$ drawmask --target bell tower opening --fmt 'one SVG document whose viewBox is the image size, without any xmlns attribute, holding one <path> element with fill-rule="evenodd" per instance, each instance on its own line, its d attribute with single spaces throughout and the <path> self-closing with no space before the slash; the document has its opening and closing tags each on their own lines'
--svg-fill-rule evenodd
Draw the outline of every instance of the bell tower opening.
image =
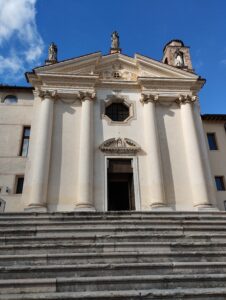
<svg viewBox="0 0 226 300">
<path fill-rule="evenodd" d="M 133 172 L 132 163 L 132 159 L 120 159 L 108 159 L 107 185 L 108 191 L 108 211 L 116 211 L 131 210 L 135 210 L 135 202 Z"/>
</svg>

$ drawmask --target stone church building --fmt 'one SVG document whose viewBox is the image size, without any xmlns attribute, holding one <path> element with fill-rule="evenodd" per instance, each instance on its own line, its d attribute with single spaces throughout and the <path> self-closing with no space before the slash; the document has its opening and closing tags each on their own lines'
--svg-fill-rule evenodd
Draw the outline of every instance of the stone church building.
<svg viewBox="0 0 226 300">
<path fill-rule="evenodd" d="M 205 83 L 205 79 L 196 74 L 192 67 L 189 48 L 181 40 L 172 40 L 164 46 L 162 62 L 139 54 L 129 57 L 121 52 L 118 34 L 113 32 L 110 53 L 106 55 L 98 52 L 62 61 L 57 61 L 57 46 L 51 43 L 45 65 L 37 67 L 26 73 L 26 78 L 32 87 L 0 86 L 0 210 L 8 212 L 33 211 L 107 211 L 130 210 L 142 211 L 149 210 L 183 211 L 206 210 L 225 210 L 226 202 L 225 180 L 226 172 L 226 115 L 200 115 L 199 92 Z"/>
</svg>

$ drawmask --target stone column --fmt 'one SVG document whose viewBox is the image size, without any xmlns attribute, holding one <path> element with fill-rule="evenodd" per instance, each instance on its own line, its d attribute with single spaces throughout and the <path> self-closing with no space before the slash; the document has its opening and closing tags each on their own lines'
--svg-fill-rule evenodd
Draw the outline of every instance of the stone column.
<svg viewBox="0 0 226 300">
<path fill-rule="evenodd" d="M 25 210 L 46 211 L 47 192 L 49 172 L 50 159 L 51 145 L 52 132 L 53 118 L 54 98 L 56 98 L 56 92 L 40 92 L 39 96 L 42 100 L 40 109 L 37 130 L 37 135 L 35 145 L 35 149 L 34 153 L 33 162 L 31 188 L 30 200 L 28 206 Z"/>
<path fill-rule="evenodd" d="M 156 106 L 155 102 L 158 100 L 158 96 L 154 96 L 149 94 L 142 94 L 141 102 L 143 103 L 144 108 L 144 124 L 146 144 L 147 160 L 148 187 L 148 192 L 150 199 L 150 205 L 151 209 L 157 209 L 165 207 L 165 198 L 163 178 L 163 174 L 162 165 L 158 132 L 156 117 Z"/>
<path fill-rule="evenodd" d="M 93 203 L 93 157 L 94 153 L 93 144 L 93 103 L 95 96 L 95 94 L 90 93 L 80 93 L 79 96 L 82 102 L 81 122 L 80 133 L 80 139 L 79 144 L 80 142 L 79 159 L 79 164 L 78 169 L 79 167 L 78 178 L 78 192 L 77 199 L 75 207 L 75 210 L 88 211 L 94 211 L 95 209 Z"/>
<path fill-rule="evenodd" d="M 182 95 L 177 99 L 181 106 L 181 116 L 184 139 L 186 155 L 187 166 L 189 174 L 190 182 L 193 198 L 193 204 L 195 208 L 199 209 L 212 208 L 209 198 L 206 179 L 205 176 L 205 170 L 202 159 L 202 155 L 198 137 L 197 129 L 195 124 L 194 113 L 194 103 L 197 97 L 196 96 Z"/>
<path fill-rule="evenodd" d="M 206 177 L 208 191 L 208 195 L 210 202 L 215 210 L 218 210 L 217 205 L 215 192 L 215 188 L 214 179 L 211 170 L 210 161 L 208 153 L 208 146 L 206 138 L 206 134 L 204 130 L 200 112 L 200 108 L 199 103 L 197 100 L 194 105 L 194 114 L 195 122 L 198 132 L 198 138 L 200 142 L 201 150 L 202 160 L 204 164 L 204 168 Z"/>
</svg>

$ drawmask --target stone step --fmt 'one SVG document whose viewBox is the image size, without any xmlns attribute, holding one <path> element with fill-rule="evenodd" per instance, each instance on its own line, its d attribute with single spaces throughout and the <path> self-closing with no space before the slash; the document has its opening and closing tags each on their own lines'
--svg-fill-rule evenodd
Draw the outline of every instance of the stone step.
<svg viewBox="0 0 226 300">
<path fill-rule="evenodd" d="M 173 233 L 169 234 L 164 232 L 160 234 L 158 233 L 141 233 L 137 234 L 125 233 L 123 232 L 116 235 L 104 234 L 89 234 L 85 235 L 78 234 L 74 235 L 66 232 L 64 235 L 60 234 L 56 236 L 51 235 L 47 234 L 42 236 L 12 236 L 0 237 L 0 245 L 14 245 L 21 244 L 19 245 L 28 244 L 26 245 L 35 244 L 53 244 L 60 245 L 68 243 L 83 243 L 112 242 L 148 242 L 146 241 L 153 242 L 204 242 L 226 242 L 226 233 L 223 232 L 217 233 L 206 232 L 201 234 L 197 233 Z"/>
<path fill-rule="evenodd" d="M 226 212 L 208 211 L 196 212 L 192 211 L 174 212 L 153 211 L 139 212 L 132 212 L 124 211 L 122 212 L 52 212 L 44 213 L 31 212 L 9 213 L 0 213 L 0 222 L 7 220 L 15 222 L 26 220 L 34 220 L 34 218 L 37 220 L 64 220 L 68 219 L 85 221 L 83 220 L 115 220 L 128 219 L 126 220 L 137 219 L 142 220 L 151 219 L 155 220 L 162 219 L 168 219 L 166 220 L 175 219 L 197 219 L 195 220 L 204 219 L 209 219 L 216 220 L 225 219 L 226 215 Z"/>
<path fill-rule="evenodd" d="M 27 266 L 10 266 L 0 267 L 0 279 L 9 279 L 42 278 L 69 277 L 114 276 L 121 275 L 125 276 L 134 275 L 162 275 L 185 274 L 226 274 L 226 262 L 173 262 L 175 263 L 167 262 L 165 263 L 160 262 L 156 263 L 131 263 L 109 264 L 86 264 L 86 263 L 79 265 L 59 265 Z"/>
<path fill-rule="evenodd" d="M 202 299 L 226 300 L 225 284 L 226 280 L 226 213 L 212 212 L 122 212 L 96 213 L 70 212 L 68 213 L 42 213 L 0 214 L 0 299 L 31 299 L 65 299 L 118 299 L 159 299 Z"/>
<path fill-rule="evenodd" d="M 0 266 L 13 266 L 21 265 L 19 266 L 38 265 L 56 265 L 85 264 L 89 263 L 94 264 L 104 263 L 108 264 L 129 263 L 147 263 L 170 262 L 226 262 L 226 251 L 188 251 L 174 252 L 168 251 L 160 252 L 142 252 L 130 251 L 128 252 L 125 251 L 121 252 L 113 252 L 91 253 L 56 253 L 58 254 L 51 253 L 47 254 L 9 255 L 0 255 Z"/>
<path fill-rule="evenodd" d="M 198 233 L 201 234 L 204 232 L 208 232 L 217 233 L 221 232 L 226 234 L 226 226 L 185 226 L 187 225 L 179 226 L 175 225 L 169 226 L 136 226 L 132 228 L 126 226 L 124 227 L 106 227 L 102 226 L 97 228 L 98 227 L 85 228 L 81 226 L 80 228 L 76 227 L 66 228 L 62 224 L 62 228 L 47 228 L 37 227 L 33 229 L 29 227 L 22 229 L 11 229 L 5 228 L 0 231 L 0 237 L 9 236 L 44 236 L 49 234 L 55 236 L 65 234 L 83 234 L 81 235 L 99 234 L 101 233 L 115 235 L 121 234 L 122 232 L 138 234 L 143 233 L 150 233 L 148 234 L 157 233 L 161 234 L 165 232 L 169 234 L 175 233 L 182 234 Z"/>
<path fill-rule="evenodd" d="M 225 300 L 226 298 L 226 288 L 188 288 L 190 289 L 183 288 L 178 289 L 159 289 L 137 290 L 112 291 L 110 290 L 106 291 L 90 292 L 66 292 L 50 293 L 18 294 L 1 294 L 1 300 L 143 300 L 141 299 L 150 300 L 170 300 L 174 299 L 179 300 Z"/>
<path fill-rule="evenodd" d="M 95 291 L 108 291 L 110 290 L 115 291 L 144 289 L 167 289 L 190 288 L 215 288 L 216 286 L 219 288 L 225 288 L 226 274 L 185 274 L 183 275 L 142 275 L 120 276 L 80 277 L 66 278 L 67 277 L 28 279 L 12 279 L 0 280 L 0 294 L 30 293 L 57 292 L 86 292 L 88 287 L 90 292 Z"/>
<path fill-rule="evenodd" d="M 54 227 L 59 229 L 63 226 L 66 228 L 73 228 L 82 227 L 86 228 L 91 226 L 99 228 L 100 227 L 110 227 L 114 226 L 115 228 L 120 227 L 128 227 L 133 228 L 137 226 L 149 227 L 152 226 L 156 227 L 157 226 L 212 226 L 212 225 L 221 227 L 226 225 L 226 220 L 189 220 L 185 219 L 179 220 L 175 219 L 171 220 L 162 219 L 164 220 L 103 220 L 87 220 L 84 224 L 84 221 L 67 220 L 48 220 L 35 219 L 31 220 L 22 220 L 19 222 L 12 222 L 11 220 L 5 221 L 0 222 L 0 229 L 8 228 L 12 229 L 16 229 L 18 228 L 23 229 L 23 226 L 25 229 L 29 228 L 33 229 L 40 228 L 49 228 Z"/>
<path fill-rule="evenodd" d="M 65 243 L 60 245 L 55 243 L 51 244 L 42 244 L 36 243 L 38 244 L 6 245 L 0 245 L 0 255 L 15 254 L 34 254 L 67 253 L 90 253 L 118 252 L 125 251 L 127 252 L 132 251 L 145 251 L 158 253 L 159 251 L 162 252 L 167 251 L 165 252 L 196 251 L 226 251 L 226 242 L 160 242 L 126 242 L 116 242 L 112 243 L 108 242 L 81 243 Z"/>
</svg>

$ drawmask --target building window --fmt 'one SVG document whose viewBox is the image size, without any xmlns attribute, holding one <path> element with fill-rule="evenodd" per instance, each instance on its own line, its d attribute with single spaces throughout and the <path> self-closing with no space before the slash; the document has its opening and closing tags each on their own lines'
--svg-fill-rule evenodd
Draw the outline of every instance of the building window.
<svg viewBox="0 0 226 300">
<path fill-rule="evenodd" d="M 215 133 L 207 133 L 207 137 L 210 151 L 211 150 L 218 150 L 218 147 L 217 146 Z"/>
<path fill-rule="evenodd" d="M 224 177 L 222 176 L 215 176 L 215 181 L 217 190 L 220 191 L 225 191 Z"/>
<path fill-rule="evenodd" d="M 18 98 L 14 95 L 8 95 L 4 98 L 3 102 L 6 104 L 14 104 L 18 102 Z"/>
<path fill-rule="evenodd" d="M 106 107 L 106 109 L 105 114 L 113 121 L 122 121 L 126 120 L 129 116 L 129 107 L 127 106 L 123 103 L 113 103 Z"/>
<path fill-rule="evenodd" d="M 30 127 L 24 127 L 23 132 L 22 142 L 21 147 L 20 156 L 25 157 L 27 157 L 28 153 L 29 144 L 30 134 Z"/>
<path fill-rule="evenodd" d="M 18 176 L 16 182 L 16 194 L 22 194 L 23 190 L 24 178 L 24 176 Z"/>
</svg>

